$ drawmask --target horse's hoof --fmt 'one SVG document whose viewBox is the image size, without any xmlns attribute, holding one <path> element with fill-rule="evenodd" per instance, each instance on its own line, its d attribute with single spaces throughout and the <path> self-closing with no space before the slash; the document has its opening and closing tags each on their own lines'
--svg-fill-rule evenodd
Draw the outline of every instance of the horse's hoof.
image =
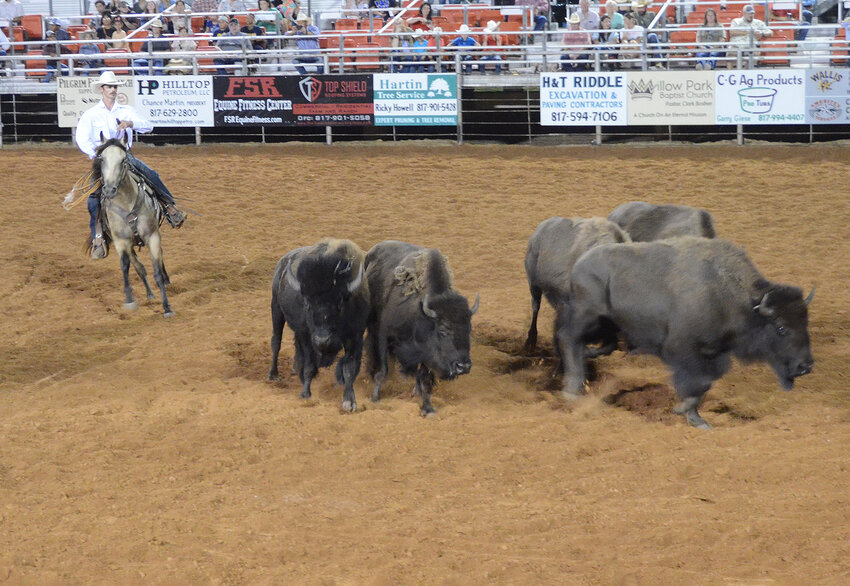
<svg viewBox="0 0 850 586">
<path fill-rule="evenodd" d="M 162 314 L 164 318 L 169 318 L 174 316 L 175 314 L 175 312 L 173 311 L 169 311 Z"/>
<path fill-rule="evenodd" d="M 134 311 L 138 309 L 138 306 L 136 302 L 132 302 L 128 303 L 125 303 L 123 307 L 125 308 L 123 309 L 130 311 Z"/>
</svg>

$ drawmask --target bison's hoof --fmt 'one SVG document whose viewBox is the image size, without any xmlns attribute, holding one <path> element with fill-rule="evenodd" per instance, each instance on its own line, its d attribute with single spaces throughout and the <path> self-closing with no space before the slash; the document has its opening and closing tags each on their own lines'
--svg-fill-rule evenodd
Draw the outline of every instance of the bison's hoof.
<svg viewBox="0 0 850 586">
<path fill-rule="evenodd" d="M 564 390 L 561 393 L 561 395 L 566 401 L 571 402 L 576 401 L 582 398 L 582 394 Z"/>
<path fill-rule="evenodd" d="M 300 398 L 304 399 L 308 399 L 311 398 L 311 393 L 308 391 L 302 391 L 301 395 L 300 393 Z"/>
<path fill-rule="evenodd" d="M 125 310 L 130 311 L 134 311 L 138 309 L 138 306 L 136 302 L 132 302 L 128 303 L 125 303 L 123 307 L 124 307 Z"/>
<path fill-rule="evenodd" d="M 375 403 L 380 402 L 381 398 L 380 393 L 372 393 L 370 400 Z"/>
<path fill-rule="evenodd" d="M 694 412 L 687 412 L 686 417 L 688 424 L 696 428 L 709 430 L 713 427 L 701 417 L 698 413 Z"/>
<path fill-rule="evenodd" d="M 349 401 L 347 400 L 342 402 L 342 409 L 343 411 L 351 413 L 352 412 L 356 412 L 357 408 L 357 405 L 355 401 Z"/>
<path fill-rule="evenodd" d="M 277 371 L 270 371 L 268 375 L 268 380 L 274 382 L 274 381 L 278 381 L 280 379 L 279 375 Z"/>
<path fill-rule="evenodd" d="M 432 407 L 423 407 L 420 411 L 420 415 L 423 417 L 427 418 L 434 417 L 436 414 L 436 410 Z"/>
<path fill-rule="evenodd" d="M 165 318 L 169 318 L 174 316 L 175 314 L 175 312 L 170 310 L 168 311 L 163 313 L 163 317 Z"/>
</svg>

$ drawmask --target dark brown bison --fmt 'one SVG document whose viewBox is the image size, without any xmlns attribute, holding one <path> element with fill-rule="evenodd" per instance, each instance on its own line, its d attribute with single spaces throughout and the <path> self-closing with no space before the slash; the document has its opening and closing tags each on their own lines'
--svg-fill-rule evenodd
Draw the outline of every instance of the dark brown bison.
<svg viewBox="0 0 850 586">
<path fill-rule="evenodd" d="M 389 356 L 395 356 L 404 374 L 416 377 L 416 392 L 422 396 L 421 415 L 426 416 L 435 413 L 430 397 L 436 374 L 440 379 L 451 379 L 469 372 L 471 365 L 470 350 L 471 318 L 478 308 L 478 295 L 471 309 L 467 300 L 454 289 L 447 259 L 437 249 L 428 249 L 402 242 L 389 240 L 375 245 L 366 255 L 366 275 L 371 295 L 371 309 L 368 327 L 367 346 L 370 372 L 375 382 L 371 400 L 380 401 L 380 390 L 387 373 Z"/>
<path fill-rule="evenodd" d="M 369 313 L 369 295 L 364 266 L 364 253 L 353 241 L 326 239 L 313 246 L 296 249 L 287 254 L 280 260 L 274 273 L 271 306 L 273 333 L 271 340 L 272 359 L 269 380 L 278 379 L 278 357 L 284 324 L 288 323 L 295 336 L 295 369 L 303 383 L 302 398 L 311 397 L 310 385 L 319 368 L 331 366 L 340 350 L 345 351 L 336 368 L 336 381 L 344 387 L 342 409 L 355 412 L 357 408 L 353 385 L 360 368 L 363 345 L 363 337 Z"/>
</svg>

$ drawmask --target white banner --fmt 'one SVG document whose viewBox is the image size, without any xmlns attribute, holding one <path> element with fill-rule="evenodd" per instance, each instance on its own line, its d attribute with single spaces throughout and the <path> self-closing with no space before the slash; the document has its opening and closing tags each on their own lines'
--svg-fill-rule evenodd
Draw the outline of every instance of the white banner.
<svg viewBox="0 0 850 586">
<path fill-rule="evenodd" d="M 795 70 L 740 70 L 734 71 L 716 72 L 716 124 L 759 124 L 764 125 L 804 123 L 806 118 L 804 113 L 805 71 Z"/>
<path fill-rule="evenodd" d="M 648 71 L 627 73 L 628 105 L 628 125 L 715 125 L 715 77 L 712 71 L 689 71 L 683 72 Z"/>
<path fill-rule="evenodd" d="M 60 128 L 74 128 L 84 112 L 98 103 L 101 99 L 101 95 L 92 88 L 91 84 L 99 78 L 95 77 L 72 77 L 58 76 L 57 81 L 57 100 L 58 124 Z M 118 79 L 124 81 L 125 85 L 119 86 L 116 101 L 121 104 L 134 106 L 133 93 L 133 88 L 130 84 L 131 78 L 118 75 Z"/>
<path fill-rule="evenodd" d="M 627 124 L 627 104 L 626 75 L 622 73 L 542 73 L 540 79 L 540 122 L 542 126 L 570 126 L 623 125 Z"/>
<path fill-rule="evenodd" d="M 152 122 L 154 126 L 169 127 L 214 127 L 213 102 L 213 90 L 212 75 L 182 75 L 180 76 L 138 76 L 134 78 L 133 85 L 135 96 L 135 106 L 140 115 Z"/>
<path fill-rule="evenodd" d="M 373 79 L 374 122 L 375 126 L 416 126 L 457 125 L 457 110 L 458 102 L 457 75 L 450 74 L 408 73 L 410 74 L 374 74 Z"/>
</svg>

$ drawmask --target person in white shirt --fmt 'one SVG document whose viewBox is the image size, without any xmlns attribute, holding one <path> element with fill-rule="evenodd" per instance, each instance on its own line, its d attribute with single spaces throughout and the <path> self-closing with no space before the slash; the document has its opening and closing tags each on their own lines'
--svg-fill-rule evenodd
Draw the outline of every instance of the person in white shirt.
<svg viewBox="0 0 850 586">
<path fill-rule="evenodd" d="M 0 26 L 8 27 L 16 25 L 20 25 L 22 18 L 24 14 L 23 5 L 19 0 L 0 0 Z M 24 39 L 17 39 L 18 42 Z"/>
<path fill-rule="evenodd" d="M 741 17 L 732 20 L 729 31 L 729 45 L 733 50 L 726 55 L 734 58 L 736 54 L 735 48 L 749 48 L 751 45 L 751 31 L 753 46 L 757 45 L 763 39 L 772 36 L 772 32 L 763 21 L 754 18 L 754 7 L 751 5 L 745 5 L 743 9 Z M 746 59 L 753 55 L 757 55 L 756 51 L 745 51 L 741 50 L 742 59 Z M 729 67 L 733 67 L 734 61 L 728 61 Z"/>
<path fill-rule="evenodd" d="M 243 0 L 221 0 L 218 6 L 218 12 L 226 13 L 230 14 L 237 13 L 243 13 L 248 11 Z"/>
<path fill-rule="evenodd" d="M 75 131 L 75 142 L 82 152 L 92 159 L 96 156 L 96 151 L 103 141 L 126 135 L 128 149 L 133 145 L 133 131 L 147 133 L 153 130 L 153 124 L 140 116 L 133 107 L 116 103 L 118 86 L 123 85 L 110 70 L 102 73 L 92 86 L 102 97 L 99 103 L 82 114 Z M 133 169 L 150 184 L 165 209 L 165 217 L 171 226 L 179 228 L 185 219 L 185 214 L 177 209 L 174 198 L 157 173 L 137 158 L 128 150 L 127 158 Z M 87 204 L 90 215 L 90 225 L 92 240 L 92 257 L 96 259 L 104 258 L 106 254 L 99 220 L 100 196 L 99 190 L 89 196 Z"/>
</svg>

